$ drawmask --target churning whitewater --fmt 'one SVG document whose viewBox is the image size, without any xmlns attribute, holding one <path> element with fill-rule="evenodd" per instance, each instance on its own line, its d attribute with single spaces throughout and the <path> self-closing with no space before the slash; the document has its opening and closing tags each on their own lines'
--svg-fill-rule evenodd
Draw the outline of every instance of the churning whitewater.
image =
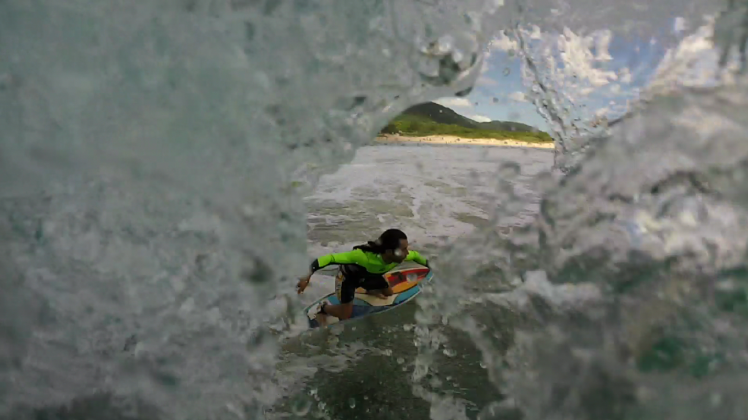
<svg viewBox="0 0 748 420">
<path fill-rule="evenodd" d="M 165 0 L 161 1 L 3 0 L 0 9 L 0 418 L 174 420 L 290 418 L 595 420 L 604 419 L 744 419 L 748 416 L 746 364 L 748 193 L 744 187 L 748 159 L 745 54 L 748 14 L 745 2 L 702 0 L 633 1 L 540 0 L 384 1 Z M 479 81 L 497 47 L 522 63 L 523 95 L 545 119 L 555 139 L 555 151 L 505 148 L 370 144 L 379 129 L 410 105 L 485 88 Z M 394 224 L 406 229 L 416 249 L 434 258 L 435 282 L 406 307 L 346 326 L 304 333 L 303 304 L 330 291 L 330 273 L 322 273 L 300 299 L 293 288 L 313 257 L 366 241 Z M 639 50 L 615 50 L 618 41 L 639 41 Z"/>
</svg>

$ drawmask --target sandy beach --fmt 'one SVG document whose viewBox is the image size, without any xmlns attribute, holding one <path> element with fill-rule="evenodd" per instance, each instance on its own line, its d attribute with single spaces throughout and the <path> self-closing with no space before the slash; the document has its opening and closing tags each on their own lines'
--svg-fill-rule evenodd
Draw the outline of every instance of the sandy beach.
<svg viewBox="0 0 748 420">
<path fill-rule="evenodd" d="M 553 149 L 555 145 L 551 142 L 545 143 L 538 143 L 526 142 L 510 139 L 484 139 L 462 138 L 454 136 L 443 136 L 439 135 L 420 137 L 414 137 L 398 135 L 383 135 L 376 138 L 376 142 L 387 143 L 416 143 L 439 144 L 462 145 L 506 146 L 515 147 L 527 147 Z"/>
<path fill-rule="evenodd" d="M 498 146 L 521 147 L 532 147 L 540 149 L 554 149 L 554 143 L 534 143 L 509 139 L 474 139 L 452 136 L 433 136 L 417 137 L 403 136 L 395 134 L 388 134 L 376 138 L 376 141 L 382 143 L 416 143 L 439 144 L 453 144 L 483 146 Z"/>
</svg>

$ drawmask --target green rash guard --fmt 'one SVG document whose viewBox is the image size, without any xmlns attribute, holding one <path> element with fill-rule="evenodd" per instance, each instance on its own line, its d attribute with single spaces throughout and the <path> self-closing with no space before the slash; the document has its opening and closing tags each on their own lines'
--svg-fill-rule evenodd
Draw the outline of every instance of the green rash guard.
<svg viewBox="0 0 748 420">
<path fill-rule="evenodd" d="M 312 273 L 331 264 L 353 264 L 363 267 L 368 273 L 375 274 L 382 274 L 396 267 L 400 263 L 385 263 L 380 254 L 364 251 L 360 249 L 356 249 L 351 251 L 342 253 L 330 254 L 320 257 L 312 262 L 311 267 Z M 410 250 L 404 261 L 413 261 L 424 266 L 428 266 L 428 261 L 417 252 Z"/>
</svg>

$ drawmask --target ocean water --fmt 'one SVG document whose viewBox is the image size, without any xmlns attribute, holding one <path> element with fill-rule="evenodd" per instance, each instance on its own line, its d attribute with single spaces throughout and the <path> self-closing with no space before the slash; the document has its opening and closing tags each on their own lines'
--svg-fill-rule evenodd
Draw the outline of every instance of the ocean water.
<svg viewBox="0 0 748 420">
<path fill-rule="evenodd" d="M 310 252 L 325 252 L 342 246 L 355 245 L 375 232 L 384 230 L 391 226 L 402 226 L 416 247 L 420 242 L 428 246 L 441 245 L 489 224 L 495 210 L 500 176 L 503 166 L 517 163 L 522 167 L 522 174 L 513 181 L 515 194 L 523 200 L 526 208 L 520 209 L 513 220 L 503 220 L 508 226 L 528 224 L 537 213 L 540 197 L 534 190 L 533 182 L 536 176 L 551 169 L 553 165 L 553 151 L 532 148 L 464 146 L 414 145 L 403 143 L 392 145 L 369 145 L 358 149 L 354 159 L 334 173 L 322 177 L 314 192 L 305 197 Z"/>
<path fill-rule="evenodd" d="M 196 419 L 314 418 L 595 420 L 604 419 L 744 419 L 748 416 L 746 259 L 748 231 L 745 52 L 748 10 L 744 1 L 674 0 L 643 2 L 568 0 L 357 1 L 183 0 L 136 2 L 121 0 L 3 0 L 0 6 L 0 419 Z M 478 82 L 495 38 L 521 65 L 526 98 L 551 126 L 555 151 L 372 144 L 371 139 L 387 121 L 412 104 L 486 87 Z M 418 248 L 435 259 L 436 281 L 408 307 L 340 328 L 304 333 L 303 304 L 330 289 L 330 279 L 323 272 L 304 296 L 295 295 L 294 284 L 313 256 L 354 245 L 395 224 L 405 228 Z"/>
<path fill-rule="evenodd" d="M 317 254 L 345 251 L 390 227 L 399 227 L 408 233 L 412 249 L 417 249 L 438 265 L 440 261 L 439 250 L 444 244 L 489 226 L 496 204 L 496 180 L 507 163 L 519 164 L 523 173 L 511 182 L 513 189 L 526 205 L 508 227 L 525 225 L 537 212 L 540 197 L 533 190 L 533 179 L 541 172 L 551 170 L 554 152 L 544 149 L 473 146 L 404 145 L 371 145 L 360 148 L 351 163 L 322 178 L 315 191 L 305 198 L 309 215 L 308 222 L 310 250 Z M 438 367 L 421 379 L 425 387 L 414 393 L 411 387 L 418 354 L 413 343 L 422 332 L 416 316 L 418 307 L 414 302 L 398 310 L 324 331 L 284 339 L 277 374 L 288 386 L 280 403 L 272 408 L 273 418 L 319 417 L 372 419 L 429 418 L 431 388 L 450 394 L 449 411 L 477 415 L 483 406 L 500 399 L 500 395 L 491 387 L 486 367 L 477 348 L 462 331 L 446 326 L 439 333 Z M 314 276 L 301 301 L 307 304 L 334 290 L 334 270 L 328 274 L 324 270 Z M 498 307 L 491 310 L 504 330 L 510 330 L 517 316 L 507 309 Z M 513 284 L 473 284 L 473 298 L 488 292 L 510 291 Z"/>
</svg>

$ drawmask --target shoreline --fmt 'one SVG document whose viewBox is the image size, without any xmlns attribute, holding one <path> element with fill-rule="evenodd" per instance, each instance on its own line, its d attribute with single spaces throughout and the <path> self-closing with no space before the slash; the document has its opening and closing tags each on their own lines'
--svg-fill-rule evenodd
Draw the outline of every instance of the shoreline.
<svg viewBox="0 0 748 420">
<path fill-rule="evenodd" d="M 448 135 L 433 135 L 420 137 L 397 135 L 379 135 L 374 140 L 379 143 L 416 143 L 435 144 L 458 145 L 472 145 L 502 147 L 524 147 L 548 149 L 553 149 L 555 146 L 553 142 L 541 143 L 528 142 L 511 139 L 470 138 L 464 138 Z"/>
</svg>

